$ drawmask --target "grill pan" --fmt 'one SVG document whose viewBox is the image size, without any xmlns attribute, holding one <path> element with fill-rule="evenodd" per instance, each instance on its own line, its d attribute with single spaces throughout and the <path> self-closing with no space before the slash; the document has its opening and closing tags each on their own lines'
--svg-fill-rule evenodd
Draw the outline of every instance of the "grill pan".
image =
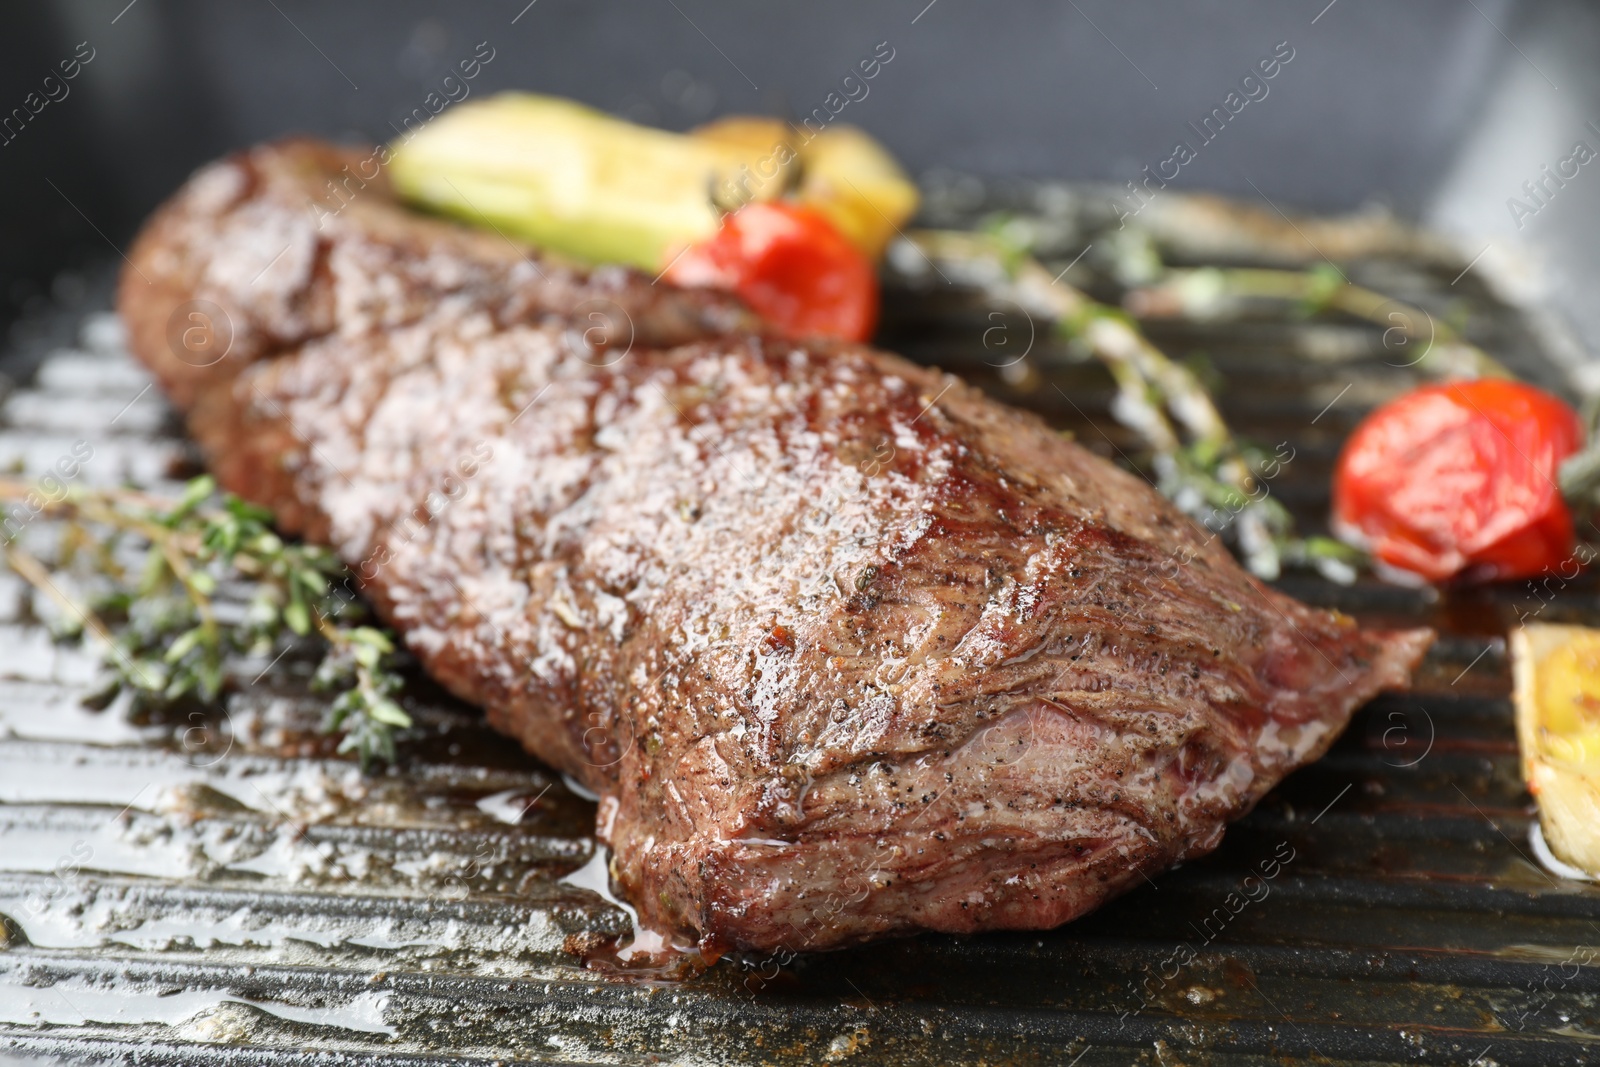
<svg viewBox="0 0 1600 1067">
<path fill-rule="evenodd" d="M 394 769 L 364 778 L 317 731 L 323 703 L 308 691 L 309 654 L 233 666 L 242 687 L 223 710 L 184 707 L 139 720 L 83 707 L 95 665 L 73 647 L 53 643 L 16 579 L 0 568 L 0 1061 L 170 1065 L 575 1064 L 1585 1064 L 1600 1058 L 1600 887 L 1553 878 L 1536 859 L 1512 730 L 1505 634 L 1522 619 L 1594 623 L 1600 616 L 1596 581 L 1427 593 L 1362 580 L 1344 587 L 1293 571 L 1278 586 L 1376 625 L 1432 625 L 1442 634 L 1409 692 L 1364 707 L 1327 757 L 1287 779 L 1205 859 L 1168 873 L 1080 921 L 1046 933 L 911 938 L 800 959 L 728 958 L 690 984 L 620 983 L 586 970 L 563 946 L 627 931 L 627 915 L 584 888 L 597 868 L 590 804 L 419 676 L 404 696 L 419 729 Z M 14 106 L 82 39 L 98 53 L 71 91 L 0 148 L 1 467 L 38 475 L 82 438 L 96 448 L 82 478 L 172 491 L 198 468 L 171 415 L 124 352 L 108 309 L 116 255 L 145 213 L 203 159 L 285 130 L 382 138 L 480 38 L 499 50 L 477 89 L 540 88 L 674 129 L 732 110 L 803 114 L 879 39 L 898 56 L 847 118 L 878 134 L 914 171 L 950 164 L 989 178 L 930 177 L 930 222 L 972 226 L 994 208 L 1046 212 L 1116 191 L 994 179 L 1015 172 L 1121 182 L 1154 158 L 1275 40 L 1294 43 L 1295 65 L 1170 189 L 1216 187 L 1249 199 L 1271 223 L 1276 204 L 1345 211 L 1373 198 L 1496 238 L 1477 269 L 1408 255 L 1350 263 L 1352 277 L 1451 322 L 1526 379 L 1563 391 L 1575 349 L 1542 313 L 1503 301 L 1484 282 L 1507 242 L 1504 197 L 1571 148 L 1600 93 L 1593 57 L 1600 16 L 1578 0 L 1416 0 L 1407 6 L 1247 1 L 1167 7 L 1018 0 L 1004 7 L 823 1 L 787 9 L 691 0 L 616 9 L 564 0 L 344 5 L 67 0 L 10 11 L 0 49 L 0 109 Z M 1322 530 L 1338 444 L 1371 405 L 1416 380 L 1374 326 L 1264 307 L 1237 322 L 1150 322 L 1157 344 L 1216 373 L 1223 412 L 1242 436 L 1296 452 L 1271 489 L 1308 533 Z M 1046 343 L 1025 317 L 918 274 L 889 281 L 883 343 L 1037 411 L 1110 460 L 1138 459 L 1137 441 L 1108 415 L 1113 386 L 1100 369 Z M 1547 296 L 1596 349 L 1600 184 L 1588 173 L 1516 238 L 1547 249 L 1558 267 Z M 1100 245 L 1069 276 L 1107 301 L 1121 300 Z M 1084 231 L 1056 251 L 1058 270 L 1097 235 Z"/>
<path fill-rule="evenodd" d="M 625 933 L 627 916 L 567 876 L 597 867 L 590 804 L 419 677 L 405 695 L 419 729 L 396 768 L 368 778 L 330 753 L 303 655 L 234 667 L 245 685 L 221 713 L 181 709 L 143 722 L 81 706 L 94 666 L 75 646 L 53 644 L 12 576 L 0 577 L 0 1049 L 19 1056 L 149 1064 L 804 1063 L 1315 1063 L 1584 1064 L 1600 1039 L 1600 888 L 1554 878 L 1535 859 L 1514 741 L 1504 634 L 1521 617 L 1593 621 L 1600 609 L 1591 579 L 1551 592 L 1518 585 L 1430 594 L 1362 580 L 1345 587 L 1293 571 L 1278 583 L 1294 595 L 1386 625 L 1432 624 L 1442 632 L 1412 691 L 1371 702 L 1325 758 L 1287 779 L 1205 859 L 1167 874 L 1082 920 L 1048 933 L 912 938 L 797 959 L 733 957 L 684 985 L 605 980 L 563 950 L 571 937 Z M 1273 489 L 1309 531 L 1324 523 L 1331 464 L 1341 438 L 1376 399 L 1418 379 L 1386 350 L 1380 327 L 1265 309 L 1238 322 L 1151 322 L 1152 338 L 1175 356 L 1207 361 L 1227 418 L 1248 439 L 1296 449 Z M 29 325 L 24 337 L 68 337 L 4 403 L 0 462 L 37 473 L 91 426 L 105 426 L 83 478 L 173 491 L 195 462 L 168 412 L 123 351 L 107 305 L 112 265 L 101 263 Z M 1113 460 L 1138 450 L 1107 412 L 1113 384 L 1097 366 L 1035 338 L 1020 377 L 996 353 L 1032 334 L 1032 324 L 933 280 L 899 279 L 886 294 L 886 345 L 969 376 L 1008 401 L 1035 409 Z M 1351 276 L 1467 326 L 1467 333 L 1533 380 L 1561 385 L 1532 318 L 1439 263 L 1393 259 L 1352 264 Z M 972 224 L 991 210 L 1063 202 L 1074 190 L 1018 182 L 999 187 L 952 180 L 929 194 L 936 222 Z M 1086 264 L 1082 279 L 1103 298 L 1118 299 L 1118 287 Z"/>
</svg>

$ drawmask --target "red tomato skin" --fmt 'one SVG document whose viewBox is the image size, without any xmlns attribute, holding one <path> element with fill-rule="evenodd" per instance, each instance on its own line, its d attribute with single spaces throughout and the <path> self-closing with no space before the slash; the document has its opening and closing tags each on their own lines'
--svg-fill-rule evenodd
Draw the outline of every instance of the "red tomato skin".
<svg viewBox="0 0 1600 1067">
<path fill-rule="evenodd" d="M 797 204 L 751 202 L 727 216 L 716 235 L 682 253 L 667 267 L 663 277 L 676 285 L 718 288 L 735 292 L 757 313 L 790 336 L 821 336 L 860 342 L 869 340 L 877 322 L 878 286 L 874 265 L 821 214 Z"/>
<path fill-rule="evenodd" d="M 1479 581 L 1533 577 L 1564 562 L 1574 547 L 1573 521 L 1556 482 L 1561 461 L 1580 448 L 1584 431 L 1577 415 L 1564 401 L 1532 386 L 1502 378 L 1424 386 L 1378 408 L 1357 427 L 1341 453 L 1334 480 L 1333 528 L 1340 536 L 1367 549 L 1378 561 L 1398 571 L 1435 582 L 1462 576 Z"/>
</svg>

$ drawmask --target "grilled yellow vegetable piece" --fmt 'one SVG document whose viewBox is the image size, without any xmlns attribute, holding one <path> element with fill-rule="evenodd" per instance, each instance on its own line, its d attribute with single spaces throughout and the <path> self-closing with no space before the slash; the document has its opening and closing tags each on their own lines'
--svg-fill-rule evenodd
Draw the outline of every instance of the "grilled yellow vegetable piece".
<svg viewBox="0 0 1600 1067">
<path fill-rule="evenodd" d="M 802 202 L 815 206 L 830 218 L 847 237 L 873 259 L 877 259 L 915 213 L 919 202 L 918 190 L 884 148 L 861 130 L 848 126 L 830 126 L 801 148 L 802 178 L 799 196 Z"/>
<path fill-rule="evenodd" d="M 848 125 L 834 125 L 820 131 L 792 127 L 779 120 L 735 115 L 695 129 L 691 136 L 736 148 L 749 156 L 750 163 L 723 193 L 724 203 L 731 207 L 750 199 L 749 185 L 769 180 L 777 166 L 798 159 L 801 177 L 794 199 L 821 212 L 854 244 L 875 261 L 915 212 L 919 203 L 918 190 L 887 151 L 865 132 Z"/>
<path fill-rule="evenodd" d="M 688 135 L 698 140 L 708 141 L 732 148 L 746 161 L 751 172 L 760 176 L 771 176 L 778 167 L 790 168 L 799 155 L 793 130 L 787 122 L 770 117 L 733 115 L 725 117 L 691 130 Z"/>
<path fill-rule="evenodd" d="M 1512 632 L 1511 639 L 1517 729 L 1525 781 L 1539 803 L 1541 826 L 1547 844 L 1558 859 L 1600 878 L 1600 630 L 1585 627 L 1534 623 Z"/>
<path fill-rule="evenodd" d="M 717 231 L 721 214 L 712 198 L 713 190 L 738 175 L 748 155 L 736 146 L 638 126 L 563 99 L 510 92 L 457 107 L 394 148 L 390 171 L 400 194 L 425 206 L 475 222 L 488 222 L 504 232 L 586 261 L 626 263 L 653 272 L 684 246 L 702 241 Z M 780 174 L 769 181 L 753 181 L 751 194 L 758 199 L 781 193 L 786 177 Z"/>
</svg>

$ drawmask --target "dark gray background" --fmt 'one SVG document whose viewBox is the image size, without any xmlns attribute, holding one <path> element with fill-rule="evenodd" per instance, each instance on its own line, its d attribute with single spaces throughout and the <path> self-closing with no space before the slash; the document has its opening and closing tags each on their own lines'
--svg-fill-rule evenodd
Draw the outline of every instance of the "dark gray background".
<svg viewBox="0 0 1600 1067">
<path fill-rule="evenodd" d="M 730 111 L 798 116 L 819 105 L 860 59 L 886 40 L 896 55 L 842 117 L 876 134 L 916 173 L 932 168 L 1087 179 L 1124 178 L 1161 159 L 1258 59 L 1286 40 L 1296 51 L 1263 100 L 1250 105 L 1179 179 L 1178 187 L 1215 189 L 1309 210 L 1343 210 L 1374 201 L 1507 246 L 1554 244 L 1561 276 L 1584 281 L 1562 300 L 1585 328 L 1586 286 L 1600 275 L 1592 238 L 1600 177 L 1571 192 L 1522 233 L 1512 228 L 1503 200 L 1564 153 L 1589 117 L 1600 119 L 1593 68 L 1600 35 L 1592 9 L 1579 3 L 1495 0 L 1212 0 L 1164 3 L 920 0 L 786 4 L 692 0 L 319 3 L 308 0 L 68 0 L 51 5 L 13 4 L 0 50 L 0 115 L 15 107 L 80 40 L 97 51 L 65 101 L 46 107 L 0 155 L 0 296 L 16 304 L 67 264 L 125 243 L 144 214 L 198 164 L 231 148 L 294 130 L 365 140 L 384 137 L 482 40 L 496 55 L 472 86 L 475 95 L 512 87 L 568 95 L 633 118 L 680 129 Z"/>
</svg>

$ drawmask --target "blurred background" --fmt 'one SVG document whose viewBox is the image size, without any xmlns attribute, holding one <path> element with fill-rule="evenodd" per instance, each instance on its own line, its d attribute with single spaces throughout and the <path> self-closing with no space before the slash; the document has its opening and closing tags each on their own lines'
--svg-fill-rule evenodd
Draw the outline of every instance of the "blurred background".
<svg viewBox="0 0 1600 1067">
<path fill-rule="evenodd" d="M 1481 249 L 1534 298 L 1557 308 L 1585 350 L 1600 350 L 1600 313 L 1586 297 L 1600 273 L 1600 177 L 1583 172 L 1533 214 L 1517 217 L 1507 201 L 1559 163 L 1581 139 L 1600 151 L 1600 76 L 1592 58 L 1600 38 L 1600 13 L 1586 3 L 1461 0 L 1243 0 L 1127 5 L 1104 0 L 1018 0 L 1002 5 L 943 0 L 756 5 L 715 0 L 664 0 L 604 5 L 565 0 L 457 0 L 451 3 L 316 3 L 309 0 L 63 0 L 49 5 L 13 5 L 0 49 L 0 221 L 0 316 L 8 321 L 47 292 L 61 271 L 124 245 L 144 215 L 200 163 L 250 142 L 298 131 L 356 140 L 386 139 L 475 51 L 493 57 L 467 88 L 475 95 L 513 88 L 565 95 L 637 120 L 680 130 L 725 113 L 752 112 L 800 118 L 840 89 L 840 80 L 874 52 L 893 56 L 840 117 L 880 137 L 916 175 L 932 170 L 1121 181 L 1162 160 L 1262 57 L 1293 52 L 1277 78 L 1175 181 L 1175 188 L 1220 190 L 1288 210 L 1343 211 L 1377 203 L 1459 234 L 1467 256 Z M 43 80 L 77 55 L 92 56 L 69 83 Z"/>
</svg>

